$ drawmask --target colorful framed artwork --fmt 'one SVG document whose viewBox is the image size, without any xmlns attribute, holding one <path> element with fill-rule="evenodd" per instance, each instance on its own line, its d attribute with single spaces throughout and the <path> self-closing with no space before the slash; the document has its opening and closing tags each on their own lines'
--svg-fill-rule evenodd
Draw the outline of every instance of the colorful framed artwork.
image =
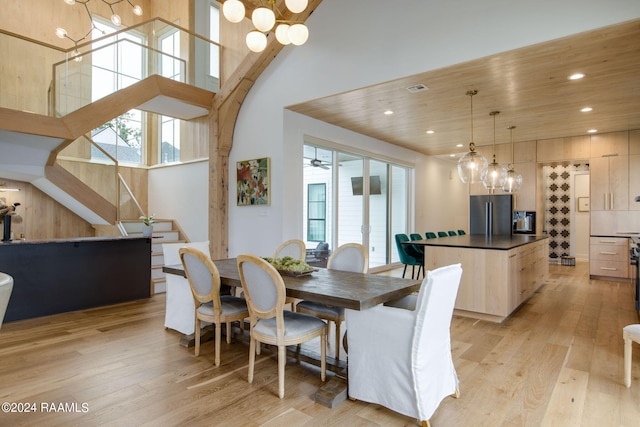
<svg viewBox="0 0 640 427">
<path fill-rule="evenodd" d="M 270 205 L 270 158 L 266 157 L 257 159 L 238 161 L 236 166 L 237 184 L 237 206 L 261 206 Z"/>
</svg>

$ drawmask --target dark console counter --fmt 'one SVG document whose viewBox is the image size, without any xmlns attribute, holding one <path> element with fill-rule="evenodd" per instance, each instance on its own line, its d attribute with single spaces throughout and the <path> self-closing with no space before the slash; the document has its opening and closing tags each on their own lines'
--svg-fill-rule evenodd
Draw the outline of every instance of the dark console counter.
<svg viewBox="0 0 640 427">
<path fill-rule="evenodd" d="M 0 270 L 12 276 L 14 280 L 14 285 L 4 321 L 6 322 L 107 305 L 150 297 L 151 257 L 151 238 L 134 237 L 101 237 L 89 238 L 4 242 L 0 244 Z"/>
</svg>

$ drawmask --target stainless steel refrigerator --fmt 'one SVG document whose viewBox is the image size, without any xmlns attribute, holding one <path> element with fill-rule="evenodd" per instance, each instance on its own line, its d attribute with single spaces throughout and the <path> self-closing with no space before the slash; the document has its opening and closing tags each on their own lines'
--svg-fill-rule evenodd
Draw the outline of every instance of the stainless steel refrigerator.
<svg viewBox="0 0 640 427">
<path fill-rule="evenodd" d="M 511 235 L 513 225 L 512 198 L 512 194 L 494 194 L 492 195 L 478 195 L 470 196 L 470 234 L 495 235 Z"/>
</svg>

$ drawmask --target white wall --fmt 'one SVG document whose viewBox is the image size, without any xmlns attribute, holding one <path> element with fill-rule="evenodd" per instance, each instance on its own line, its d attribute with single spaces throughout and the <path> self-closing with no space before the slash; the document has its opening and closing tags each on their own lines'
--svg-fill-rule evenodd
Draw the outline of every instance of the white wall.
<svg viewBox="0 0 640 427">
<path fill-rule="evenodd" d="M 590 211 L 578 211 L 577 206 L 578 197 L 590 197 L 590 176 L 588 172 L 584 172 L 580 173 L 576 172 L 573 176 L 572 197 L 574 204 L 571 235 L 571 255 L 579 260 L 588 261 L 590 248 Z"/>
<path fill-rule="evenodd" d="M 209 170 L 208 161 L 201 161 L 172 166 L 163 166 L 150 169 L 148 178 L 149 198 L 148 214 L 155 213 L 157 218 L 175 219 L 192 242 L 209 240 L 208 227 L 208 212 L 209 186 L 208 182 Z"/>
<path fill-rule="evenodd" d="M 355 135 L 283 110 L 288 105 L 482 57 L 496 53 L 640 17 L 640 2 L 636 0 L 567 0 L 563 1 L 463 0 L 448 2 L 401 0 L 391 2 L 384 0 L 324 0 L 307 22 L 310 30 L 310 40 L 302 47 L 287 46 L 257 80 L 242 106 L 235 129 L 233 147 L 230 156 L 229 214 L 230 256 L 245 252 L 268 255 L 278 243 L 288 238 L 302 236 L 302 193 L 298 189 L 301 181 L 302 135 L 307 132 L 314 136 L 403 157 L 409 155 L 419 168 L 416 176 L 416 228 L 429 229 L 445 227 L 453 220 L 457 228 L 466 228 L 466 189 L 449 176 L 452 167 L 369 138 Z M 272 176 L 271 207 L 237 207 L 235 201 L 235 161 L 271 156 Z"/>
</svg>

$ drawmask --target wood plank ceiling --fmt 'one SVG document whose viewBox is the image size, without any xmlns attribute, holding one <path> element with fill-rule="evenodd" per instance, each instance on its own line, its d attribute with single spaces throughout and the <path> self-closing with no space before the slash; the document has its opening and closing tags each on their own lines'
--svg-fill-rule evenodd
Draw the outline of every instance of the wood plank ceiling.
<svg viewBox="0 0 640 427">
<path fill-rule="evenodd" d="M 471 136 L 470 100 L 465 92 L 476 89 L 478 93 L 473 99 L 474 142 L 479 146 L 493 144 L 493 120 L 488 113 L 495 110 L 502 112 L 496 117 L 496 144 L 510 142 L 507 126 L 514 125 L 513 137 L 515 142 L 529 141 L 587 134 L 589 129 L 597 129 L 599 133 L 636 129 L 640 129 L 640 19 L 527 47 L 343 93 L 290 106 L 290 110 L 375 138 L 429 155 L 462 154 L 467 151 Z M 585 73 L 584 79 L 572 81 L 567 76 L 577 72 Z M 421 84 L 429 89 L 412 93 L 406 88 Z M 594 109 L 585 114 L 579 110 L 588 106 Z M 395 112 L 387 117 L 382 113 L 389 109 Z M 460 142 L 464 147 L 455 147 Z"/>
</svg>

